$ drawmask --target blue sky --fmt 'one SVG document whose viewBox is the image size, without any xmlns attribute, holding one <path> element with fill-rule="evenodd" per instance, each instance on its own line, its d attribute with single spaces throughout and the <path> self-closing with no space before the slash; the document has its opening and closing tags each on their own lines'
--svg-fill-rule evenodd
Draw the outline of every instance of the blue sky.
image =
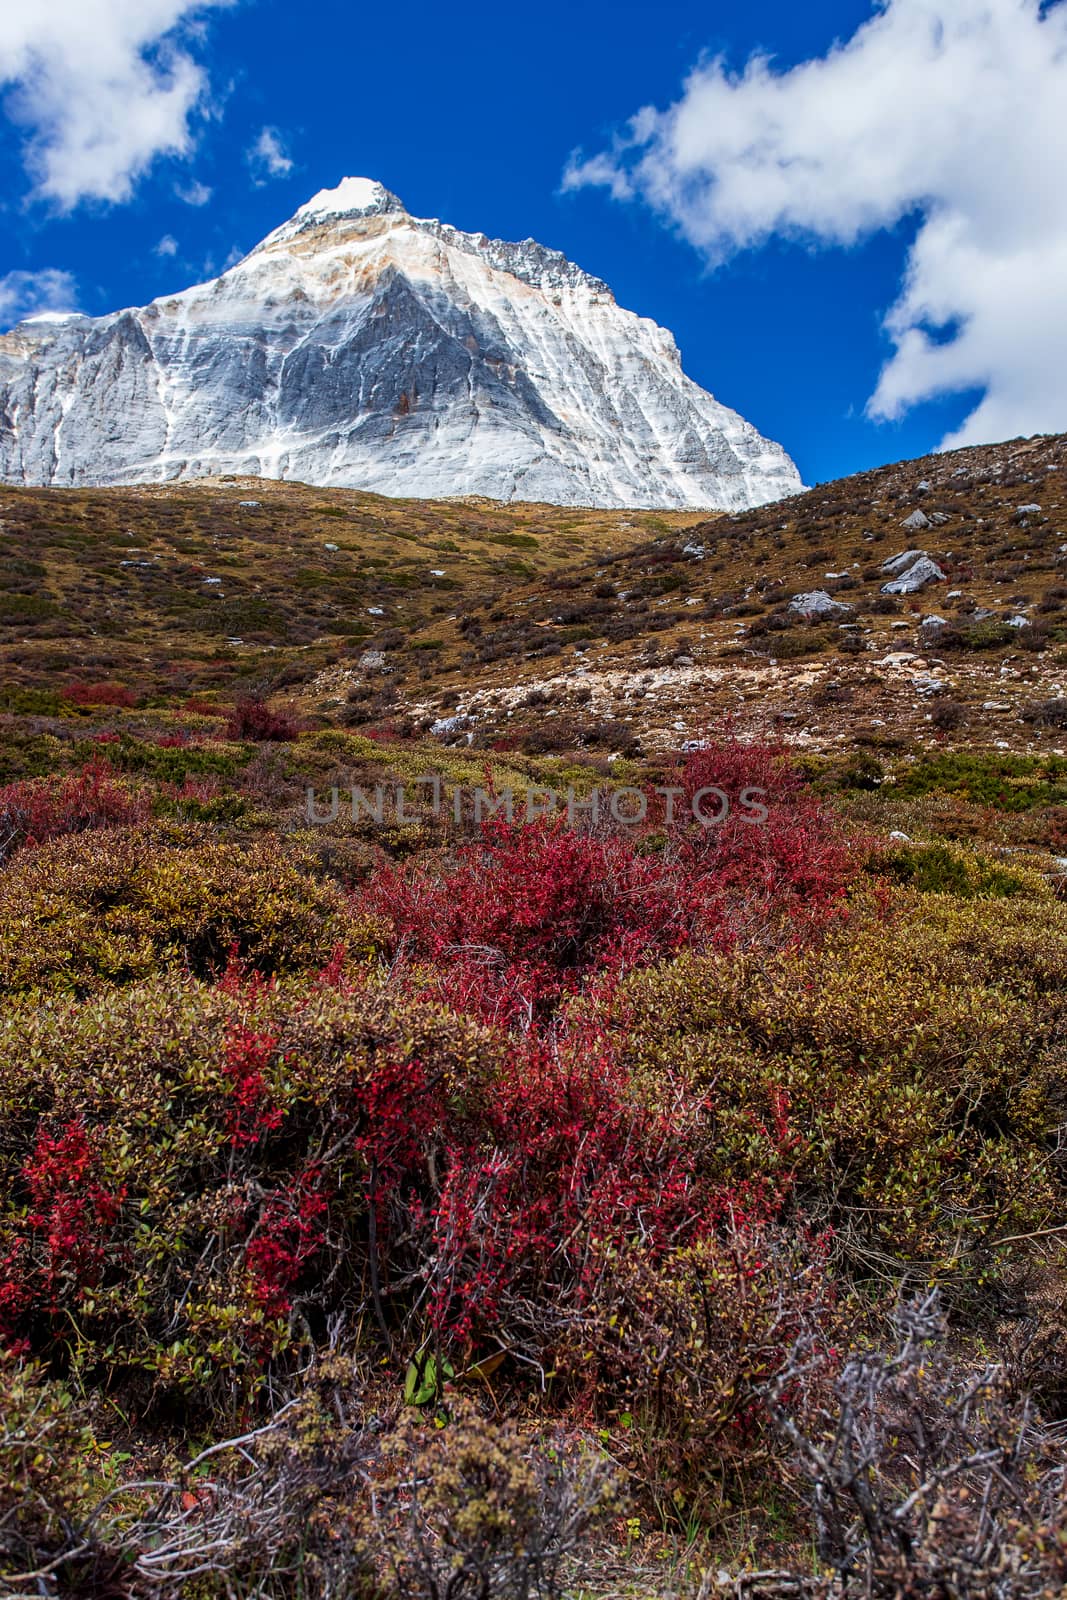
<svg viewBox="0 0 1067 1600">
<path fill-rule="evenodd" d="M 8 116 L 0 124 L 0 282 L 29 289 L 44 272 L 71 274 L 80 308 L 93 314 L 145 301 L 216 273 L 318 191 L 350 173 L 378 178 L 414 212 L 505 238 L 537 237 L 609 281 L 621 303 L 672 328 L 691 376 L 788 448 L 809 483 L 929 450 L 960 427 L 984 392 L 961 365 L 950 394 L 922 394 L 926 381 L 907 374 L 894 420 L 873 420 L 864 410 L 895 347 L 882 322 L 897 298 L 931 203 L 921 196 L 936 180 L 883 172 L 884 131 L 863 125 L 827 158 L 834 222 L 825 222 L 823 197 L 796 220 L 777 201 L 762 213 L 723 220 L 704 190 L 694 210 L 691 175 L 672 170 L 665 123 L 657 123 L 656 148 L 619 149 L 619 135 L 638 108 L 695 100 L 682 86 L 701 61 L 724 58 L 702 89 L 717 129 L 760 119 L 759 87 L 731 78 L 757 50 L 770 54 L 799 141 L 811 97 L 792 67 L 830 59 L 826 92 L 844 106 L 877 65 L 874 51 L 901 50 L 901 105 L 907 105 L 912 30 L 884 35 L 836 66 L 828 53 L 872 21 L 872 5 L 829 0 L 741 8 L 718 3 L 571 3 L 363 6 L 331 0 L 243 0 L 198 11 L 192 0 L 131 0 L 185 30 L 146 51 L 178 49 L 200 74 L 182 155 L 131 156 L 124 194 L 110 203 L 79 192 L 68 168 L 60 198 L 49 143 L 68 138 L 26 61 L 51 49 L 49 39 L 7 45 Z M 849 221 L 858 200 L 839 194 L 842 170 L 865 139 L 872 150 L 872 184 L 893 192 L 876 216 Z M 951 302 L 940 330 L 927 320 L 927 364 L 958 328 Z M 563 173 L 599 156 L 611 169 L 564 190 Z M 1031 0 L 994 0 L 1036 30 L 1044 26 Z M 52 101 L 84 91 L 77 62 L 58 77 Z M 717 147 L 705 156 L 718 181 L 743 158 Z M 937 11 L 936 0 L 890 0 L 890 12 Z M 91 0 L 103 19 L 130 0 Z M 965 0 L 941 0 L 942 12 L 967 11 Z M 4 27 L 0 22 L 0 77 L 5 76 Z M 993 348 L 997 311 L 985 307 Z M 971 366 L 983 373 L 989 356 L 979 351 Z"/>
</svg>

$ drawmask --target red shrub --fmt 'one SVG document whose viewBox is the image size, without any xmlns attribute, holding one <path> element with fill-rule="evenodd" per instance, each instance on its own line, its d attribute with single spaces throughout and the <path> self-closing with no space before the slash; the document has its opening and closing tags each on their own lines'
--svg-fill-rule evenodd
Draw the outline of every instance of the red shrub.
<svg viewBox="0 0 1067 1600">
<path fill-rule="evenodd" d="M 106 1242 L 125 1198 L 125 1190 L 109 1191 L 100 1181 L 99 1150 L 82 1122 L 76 1120 L 67 1124 L 56 1137 L 40 1132 L 32 1159 L 24 1166 L 22 1176 L 29 1190 L 31 1202 L 27 1224 L 44 1249 L 39 1271 L 40 1285 L 49 1304 L 56 1306 L 61 1281 L 71 1278 L 79 1291 L 97 1282 L 105 1256 Z"/>
<path fill-rule="evenodd" d="M 675 825 L 670 829 L 669 850 L 683 876 L 694 875 L 712 883 L 716 893 L 731 904 L 733 926 L 783 915 L 801 924 L 826 917 L 839 905 L 855 872 L 857 856 L 835 816 L 807 789 L 784 748 L 765 744 L 747 744 L 727 736 L 690 755 L 674 781 L 681 794 L 675 801 Z M 703 827 L 693 816 L 694 805 L 706 817 L 725 809 L 716 790 L 730 798 L 729 812 L 721 823 Z"/>
<path fill-rule="evenodd" d="M 267 1202 L 259 1215 L 257 1231 L 246 1250 L 246 1262 L 250 1275 L 252 1300 L 268 1319 L 274 1320 L 287 1316 L 291 1308 L 291 1294 L 308 1264 L 322 1249 L 323 1220 L 329 1205 L 321 1190 L 322 1176 L 317 1166 L 310 1166 Z"/>
<path fill-rule="evenodd" d="M 226 737 L 233 740 L 260 742 L 282 742 L 296 739 L 299 730 L 295 721 L 285 714 L 274 712 L 262 698 L 249 696 L 237 700 L 226 726 Z"/>
<path fill-rule="evenodd" d="M 478 842 L 461 850 L 458 869 L 446 879 L 386 865 L 363 891 L 367 908 L 392 920 L 399 954 L 436 963 L 446 991 L 458 1006 L 505 1019 L 546 1013 L 597 971 L 617 973 L 680 948 L 692 931 L 692 903 L 661 859 L 637 854 L 630 839 L 621 835 L 581 833 L 545 817 L 529 825 L 493 819 Z"/>
<path fill-rule="evenodd" d="M 148 800 L 123 784 L 105 762 L 97 760 L 66 776 L 20 781 L 0 788 L 0 853 L 10 855 L 15 847 L 35 847 L 60 836 L 103 828 L 129 825 L 144 820 L 148 813 Z M 3 837 L 9 838 L 7 849 L 3 852 Z"/>
<path fill-rule="evenodd" d="M 428 1314 L 437 1329 L 463 1344 L 492 1334 L 508 1340 L 526 1334 L 536 1343 L 536 1321 L 549 1308 L 564 1323 L 586 1305 L 623 1242 L 639 1234 L 650 1262 L 667 1250 L 700 1236 L 719 1212 L 719 1203 L 700 1176 L 693 1110 L 648 1105 L 638 1096 L 608 1043 L 597 1032 L 582 1032 L 562 1047 L 532 1038 L 515 1041 L 473 1127 L 451 1129 L 446 1173 L 439 1197 L 427 1217 L 426 1274 L 432 1288 Z"/>
<path fill-rule="evenodd" d="M 61 697 L 72 704 L 83 705 L 97 705 L 130 708 L 137 706 L 137 697 L 130 689 L 121 684 L 113 682 L 94 682 L 74 681 L 60 691 Z"/>
<path fill-rule="evenodd" d="M 258 1032 L 243 1024 L 234 1023 L 229 1030 L 226 1038 L 223 1074 L 232 1087 L 227 1119 L 227 1132 L 233 1147 L 257 1143 L 262 1136 L 279 1128 L 283 1113 L 272 1101 L 265 1073 L 272 1060 L 278 1042 L 277 1035 L 267 1032 Z"/>
<path fill-rule="evenodd" d="M 779 750 L 728 740 L 695 754 L 677 776 L 671 797 L 657 800 L 657 813 L 643 829 L 578 831 L 557 816 L 525 825 L 492 818 L 476 842 L 460 850 L 456 867 L 447 877 L 388 865 L 360 891 L 364 907 L 392 923 L 395 955 L 435 968 L 435 986 L 460 1008 L 503 1021 L 544 1016 L 597 975 L 615 977 L 690 945 L 727 947 L 741 937 L 790 938 L 837 911 L 854 870 L 854 857 L 834 817 L 809 795 Z M 693 816 L 694 802 L 705 817 L 724 809 L 712 791 L 720 791 L 730 800 L 729 813 L 717 825 L 705 826 Z"/>
</svg>

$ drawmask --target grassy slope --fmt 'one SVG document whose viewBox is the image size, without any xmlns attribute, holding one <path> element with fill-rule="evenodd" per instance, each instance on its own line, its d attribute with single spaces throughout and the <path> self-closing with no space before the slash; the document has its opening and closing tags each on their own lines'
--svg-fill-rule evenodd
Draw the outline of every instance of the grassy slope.
<svg viewBox="0 0 1067 1600">
<path fill-rule="evenodd" d="M 36 886 L 29 852 L 11 874 L 6 929 L 0 917 L 0 968 L 38 963 L 50 987 L 64 989 L 64 951 L 49 921 L 57 893 L 95 895 L 127 848 L 173 868 L 191 904 L 162 880 L 166 903 L 129 910 L 108 960 L 151 972 L 178 958 L 189 946 L 185 918 L 226 924 L 208 948 L 208 967 L 228 940 L 229 898 L 277 890 L 290 924 L 362 883 L 390 858 L 439 865 L 453 840 L 430 820 L 301 832 L 304 786 L 412 777 L 436 767 L 451 784 L 476 785 L 488 760 L 500 786 L 657 776 L 669 750 L 726 711 L 744 728 L 772 727 L 797 743 L 822 790 L 876 835 L 894 827 L 925 843 L 871 846 L 874 868 L 898 885 L 904 933 L 876 972 L 878 948 L 847 946 L 824 988 L 844 1007 L 843 1037 L 877 988 L 886 1011 L 868 1025 L 888 1085 L 907 1053 L 894 1031 L 902 989 L 933 1029 L 920 1080 L 955 1069 L 952 1011 L 961 962 L 973 946 L 982 967 L 971 982 L 979 1019 L 1007 1003 L 993 981 L 1003 968 L 1055 967 L 1064 937 L 1052 854 L 1067 849 L 1067 777 L 1056 755 L 1067 734 L 1021 717 L 1067 682 L 1067 499 L 1067 445 L 1058 438 L 936 457 L 864 475 L 747 516 L 713 520 L 466 503 L 431 504 L 247 481 L 125 491 L 0 491 L 0 782 L 74 771 L 103 755 L 152 813 L 150 846 L 93 833 L 55 845 Z M 635 1525 L 620 1517 L 600 1563 L 599 1593 L 698 1593 L 682 1538 L 660 1533 L 644 1501 Z M 761 1483 L 749 1502 L 728 1505 L 695 1566 L 806 1560 L 795 1524 Z M 918 654 L 918 621 L 931 611 L 966 622 L 966 604 L 1035 616 L 1048 625 L 1026 650 L 1014 638 L 989 649 Z M 793 592 L 834 585 L 827 571 L 857 574 L 840 598 L 855 606 L 865 651 L 842 655 L 836 627 L 748 634 Z M 893 612 L 874 611 L 880 561 L 914 543 L 944 561 L 952 580 Z M 237 692 L 260 688 L 304 720 L 300 738 L 266 745 L 228 735 L 224 718 Z M 125 707 L 63 701 L 71 680 L 122 682 L 136 703 Z M 1020 1024 L 1020 1038 L 1063 1038 L 1053 983 Z M 1022 1249 L 1004 1268 L 1062 1300 L 1062 1277 Z M 662 1019 L 672 993 L 649 989 L 650 1047 L 676 1055 Z M 119 1432 L 100 1388 L 98 1431 L 150 1456 L 158 1442 Z M 105 1004 L 122 996 L 90 939 L 83 957 Z M 450 749 L 427 732 L 436 716 L 469 713 Z M 949 519 L 916 537 L 900 527 L 915 506 Z M 982 1313 L 968 1356 L 1001 1336 L 994 1309 Z M 630 1437 L 607 1393 L 609 1448 L 625 1453 Z M 928 720 L 939 701 L 962 706 L 957 725 L 937 730 Z M 810 1018 L 801 996 L 793 1025 L 802 1066 Z M 848 1063 L 848 1048 L 832 1032 L 827 1061 Z M 395 1403 L 404 1360 L 381 1380 Z M 887 1100 L 887 1128 L 915 1127 Z M 795 655 L 774 661 L 768 645 L 784 637 Z M 749 974 L 732 1004 L 763 993 Z M 323 958 L 317 950 L 293 964 L 312 973 Z M 360 662 L 380 646 L 389 671 Z M 266 865 L 244 878 L 241 851 Z M 513 1376 L 504 1403 L 526 1407 Z M 920 691 L 928 675 L 944 680 L 938 696 Z M 936 1000 L 922 988 L 939 961 Z M 12 1026 L 37 1006 L 12 1003 Z M 903 649 L 918 659 L 894 665 L 884 657 Z M 1019 871 L 1018 851 L 1044 876 Z"/>
<path fill-rule="evenodd" d="M 573 748 L 583 724 L 626 723 L 650 752 L 670 748 L 725 712 L 752 728 L 773 725 L 804 749 L 904 750 L 927 744 L 1005 744 L 1020 752 L 1060 747 L 1056 732 L 1021 720 L 1028 709 L 1059 695 L 1067 674 L 1067 448 L 1061 437 L 955 452 L 859 475 L 751 513 L 705 521 L 681 514 L 619 513 L 475 502 L 419 502 L 245 479 L 139 490 L 0 491 L 0 682 L 54 687 L 65 675 L 116 680 L 173 703 L 194 692 L 228 696 L 241 684 L 282 692 L 304 714 L 357 726 L 407 718 L 423 728 L 443 714 L 470 713 L 458 736 L 522 743 L 529 727 L 542 747 Z M 845 631 L 834 622 L 776 632 L 772 623 L 793 594 L 826 587 L 851 607 L 862 652 L 842 654 Z M 882 561 L 914 544 L 939 559 L 949 580 L 879 610 Z M 975 606 L 994 613 L 979 650 L 939 647 L 920 631 L 922 617 L 935 613 L 966 633 Z M 958 705 L 953 727 L 931 725 L 936 698 Z M 901 526 L 916 508 L 940 522 L 917 534 Z M 384 647 L 387 671 L 360 664 L 366 650 Z M 1036 626 L 1013 634 L 1003 620 L 1019 614 Z M 1042 505 L 1038 515 L 1018 516 L 1028 502 Z"/>
</svg>

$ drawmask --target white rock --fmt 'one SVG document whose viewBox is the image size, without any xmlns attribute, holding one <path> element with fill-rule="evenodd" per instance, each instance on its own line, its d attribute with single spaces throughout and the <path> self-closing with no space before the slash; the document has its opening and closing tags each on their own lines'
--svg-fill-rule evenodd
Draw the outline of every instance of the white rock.
<svg viewBox="0 0 1067 1600">
<path fill-rule="evenodd" d="M 462 712 L 438 719 L 430 727 L 430 734 L 435 737 L 449 737 L 468 728 L 471 722 L 471 718 Z"/>
<path fill-rule="evenodd" d="M 383 608 L 377 607 L 368 607 L 368 615 L 380 617 L 384 615 L 384 611 Z"/>
<path fill-rule="evenodd" d="M 929 552 L 916 548 L 911 548 L 890 557 L 881 564 L 881 571 L 895 576 L 912 565 L 919 559 L 927 556 Z"/>
<path fill-rule="evenodd" d="M 853 608 L 836 600 L 825 591 L 817 590 L 795 596 L 789 603 L 788 609 L 798 615 L 817 617 L 830 617 L 850 614 Z"/>
<path fill-rule="evenodd" d="M 919 531 L 930 527 L 931 523 L 929 518 L 922 510 L 918 508 L 903 520 L 901 525 L 910 530 Z"/>
<path fill-rule="evenodd" d="M 904 594 L 915 593 L 931 582 L 945 581 L 945 575 L 939 566 L 927 556 L 922 556 L 899 577 L 882 586 L 882 592 L 889 594 Z"/>
</svg>

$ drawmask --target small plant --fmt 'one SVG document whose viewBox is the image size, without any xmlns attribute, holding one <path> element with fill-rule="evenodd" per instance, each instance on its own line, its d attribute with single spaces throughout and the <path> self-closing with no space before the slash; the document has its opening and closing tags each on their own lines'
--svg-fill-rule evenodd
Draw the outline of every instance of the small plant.
<svg viewBox="0 0 1067 1600">
<path fill-rule="evenodd" d="M 226 737 L 235 741 L 266 742 L 286 742 L 294 740 L 298 735 L 299 730 L 295 721 L 285 714 L 273 711 L 261 697 L 249 696 L 237 700 L 226 726 Z"/>
<path fill-rule="evenodd" d="M 895 1318 L 899 1339 L 891 1353 L 869 1352 L 849 1358 L 834 1386 L 832 1403 L 816 1406 L 808 1417 L 798 1417 L 791 1396 L 810 1389 L 812 1371 L 823 1363 L 810 1338 L 799 1342 L 789 1362 L 768 1387 L 769 1406 L 795 1453 L 797 1471 L 809 1487 L 816 1549 L 820 1561 L 835 1574 L 840 1600 L 899 1600 L 899 1596 L 942 1595 L 974 1600 L 1003 1596 L 1016 1600 L 1051 1600 L 1067 1583 L 1067 1482 L 1051 1437 L 1011 1391 L 1002 1368 L 995 1365 L 955 1366 L 947 1353 L 946 1330 L 935 1296 L 902 1307 Z"/>
</svg>

